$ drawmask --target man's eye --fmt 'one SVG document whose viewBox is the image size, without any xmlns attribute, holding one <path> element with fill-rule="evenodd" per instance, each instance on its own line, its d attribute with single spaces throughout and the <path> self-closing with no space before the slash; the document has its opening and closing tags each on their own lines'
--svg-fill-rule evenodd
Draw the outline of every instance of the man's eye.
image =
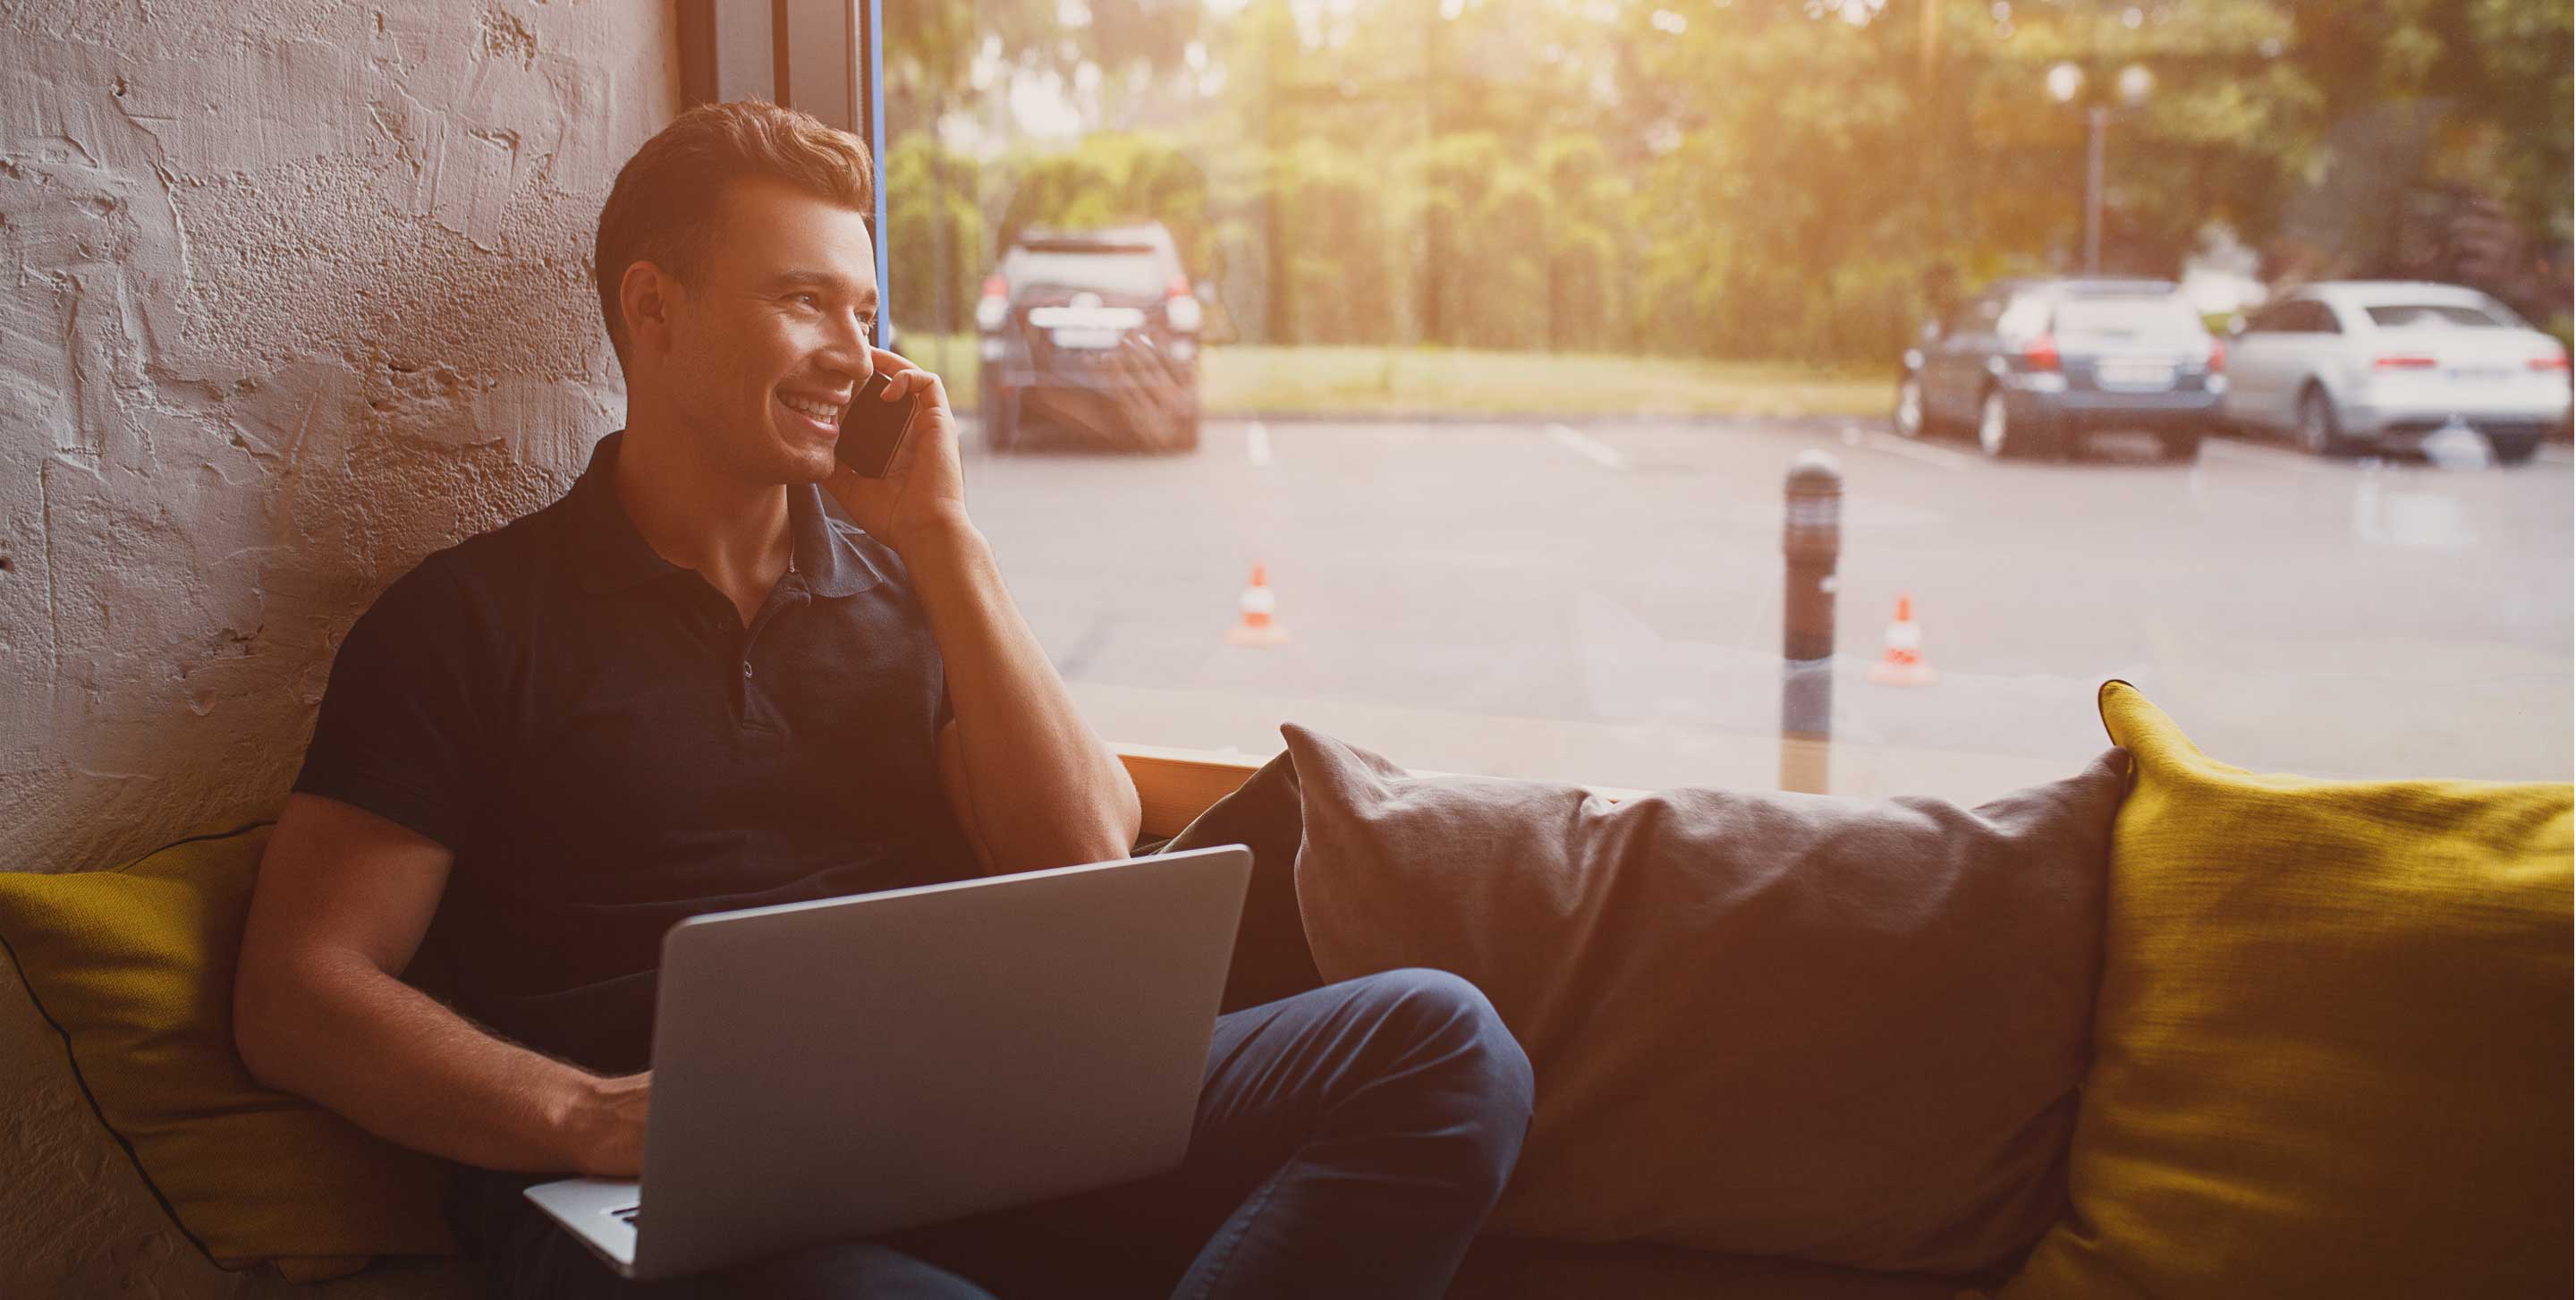
<svg viewBox="0 0 2576 1300">
<path fill-rule="evenodd" d="M 793 296 L 792 301 L 801 306 L 809 308 L 819 308 L 821 304 L 818 296 L 810 293 L 800 293 Z"/>
</svg>

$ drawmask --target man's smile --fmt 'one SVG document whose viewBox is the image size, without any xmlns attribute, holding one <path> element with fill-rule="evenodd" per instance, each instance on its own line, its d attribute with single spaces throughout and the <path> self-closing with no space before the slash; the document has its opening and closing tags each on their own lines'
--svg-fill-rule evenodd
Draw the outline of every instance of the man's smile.
<svg viewBox="0 0 2576 1300">
<path fill-rule="evenodd" d="M 837 401 L 811 396 L 797 396 L 781 393 L 777 395 L 780 404 L 821 431 L 838 434 L 842 413 L 846 407 L 846 399 Z"/>
</svg>

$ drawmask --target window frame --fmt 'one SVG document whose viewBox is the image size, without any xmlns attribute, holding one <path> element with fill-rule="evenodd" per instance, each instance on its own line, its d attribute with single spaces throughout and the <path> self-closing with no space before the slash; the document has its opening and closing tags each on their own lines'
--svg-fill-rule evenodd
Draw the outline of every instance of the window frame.
<svg viewBox="0 0 2576 1300">
<path fill-rule="evenodd" d="M 742 0 L 678 0 L 677 27 L 683 108 L 742 99 L 766 100 L 809 113 L 830 126 L 853 132 L 866 141 L 876 169 L 870 230 L 880 299 L 875 343 L 887 347 L 894 317 L 888 247 L 884 90 L 882 70 L 882 0 L 771 0 L 766 5 Z"/>
</svg>

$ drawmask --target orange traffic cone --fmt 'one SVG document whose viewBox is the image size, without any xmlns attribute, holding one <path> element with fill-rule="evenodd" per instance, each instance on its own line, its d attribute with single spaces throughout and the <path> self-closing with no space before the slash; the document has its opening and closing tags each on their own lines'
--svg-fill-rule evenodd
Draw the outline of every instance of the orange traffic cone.
<svg viewBox="0 0 2576 1300">
<path fill-rule="evenodd" d="M 1883 658 L 1868 672 L 1868 679 L 1874 683 L 1900 686 L 1929 685 L 1937 679 L 1937 674 L 1922 661 L 1922 633 L 1913 618 L 1910 596 L 1900 594 L 1894 619 L 1887 628 Z"/>
<path fill-rule="evenodd" d="M 1238 622 L 1228 633 L 1226 639 L 1230 645 L 1265 646 L 1285 643 L 1290 637 L 1275 621 L 1275 598 L 1268 585 L 1264 566 L 1256 563 L 1252 568 L 1249 582 L 1240 599 L 1240 614 Z"/>
</svg>

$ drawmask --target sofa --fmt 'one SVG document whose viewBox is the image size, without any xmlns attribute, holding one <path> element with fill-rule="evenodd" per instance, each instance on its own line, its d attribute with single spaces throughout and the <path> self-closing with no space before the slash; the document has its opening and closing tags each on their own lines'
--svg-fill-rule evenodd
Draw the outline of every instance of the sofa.
<svg viewBox="0 0 2576 1300">
<path fill-rule="evenodd" d="M 2325 782 L 2244 772 L 2201 754 L 2131 686 L 2107 682 L 2101 707 L 2114 749 L 2064 784 L 1965 811 L 1923 799 L 1865 808 L 1809 796 L 1617 792 L 1413 774 L 1364 751 L 1290 727 L 1288 749 L 1267 764 L 1125 746 L 1150 839 L 1241 838 L 1253 794 L 1276 786 L 1304 821 L 1257 876 L 1231 1001 L 1382 964 L 1439 964 L 1478 980 L 1532 1046 L 1545 1111 L 1552 1079 L 1596 1090 L 1523 1157 L 1551 1187 L 1515 1190 L 1453 1287 L 1453 1297 L 1734 1296 L 1867 1300 L 1976 1296 L 2561 1295 L 2569 1292 L 2570 791 L 2564 784 Z M 1851 951 L 1915 947 L 1925 963 L 1992 965 L 1988 980 L 1943 987 L 1893 967 L 1831 994 L 1900 982 L 1914 989 L 1893 1015 L 1935 1021 L 1960 999 L 1988 999 L 2035 1024 L 2077 1006 L 2076 1087 L 2030 1115 L 2011 1204 L 2043 1214 L 2038 1228 L 1927 1247 L 1887 1230 L 1738 1236 L 1732 1191 L 1690 1173 L 1761 1161 L 1766 1115 L 1708 1115 L 1695 1165 L 1619 1147 L 1621 1097 L 1651 1106 L 1660 1053 L 1725 1062 L 1713 1045 L 1646 1038 L 1635 1060 L 1600 1078 L 1602 1006 L 1538 1006 L 1583 979 L 1677 976 L 1632 962 L 1633 933 L 1561 945 L 1489 942 L 1531 907 L 1593 926 L 1672 867 L 1640 844 L 1696 817 L 1725 834 L 1807 834 L 1789 854 L 1813 876 L 1884 869 L 1897 834 L 2002 844 L 2033 819 L 2098 820 L 2103 842 L 2059 884 L 1975 905 L 2026 912 L 2033 897 L 2098 917 L 2094 931 L 2063 942 L 1987 919 L 2009 961 L 1926 944 L 1923 908 L 1955 908 L 1986 879 L 2035 873 L 2024 858 L 1927 877 L 1903 926 L 1873 922 Z M 204 1232 L 207 1192 L 179 1187 L 162 1155 L 172 1135 L 137 1116 L 126 1073 L 158 1047 L 103 1051 L 61 970 L 85 940 L 25 905 L 69 878 L 0 877 L 0 1087 L 10 1092 L 0 1204 L 0 1295 L 201 1297 L 475 1295 L 472 1269 L 449 1255 L 326 1244 L 309 1257 L 253 1259 Z M 1753 888 L 1733 877 L 1705 897 L 1786 899 L 1810 927 L 1843 895 L 1775 872 Z M 1759 947 L 1782 913 L 1763 913 L 1699 966 L 1750 963 L 1795 962 Z M 1443 876 L 1422 843 L 1471 843 L 1489 831 L 1468 874 Z M 1911 1049 L 1944 1048 L 2003 1013 L 1981 1010 Z M 1747 1184 L 1791 1205 L 1800 1193 L 1769 1172 Z M 256 1230 L 293 1237 L 312 1201 Z M 1530 880 L 1590 880 L 1600 889 L 1528 892 Z M 1986 1267 L 1918 1270 L 1886 1264 L 1972 1258 Z M 1739 1001 L 1683 1002 L 1706 1024 Z M 1867 1127 L 1867 1101 L 1824 1112 Z M 1784 1088 L 1833 1091 L 1833 1080 L 1791 1076 Z M 1903 1069 L 1873 1096 L 1907 1096 Z M 1614 960 L 1586 975 L 1584 951 Z"/>
</svg>

